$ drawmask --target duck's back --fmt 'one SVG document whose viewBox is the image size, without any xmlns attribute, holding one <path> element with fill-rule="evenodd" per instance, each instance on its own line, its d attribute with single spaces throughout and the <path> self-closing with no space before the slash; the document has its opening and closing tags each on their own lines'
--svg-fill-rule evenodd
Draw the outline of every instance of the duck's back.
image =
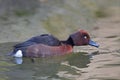
<svg viewBox="0 0 120 80">
<path fill-rule="evenodd" d="M 51 46 L 57 46 L 61 45 L 61 42 L 55 37 L 51 35 L 47 34 L 43 34 L 43 35 L 38 36 L 30 38 L 30 39 L 24 42 L 18 44 L 14 46 L 15 48 L 26 47 L 31 45 L 40 43 L 43 44 Z"/>
<path fill-rule="evenodd" d="M 42 34 L 44 35 L 37 36 L 30 39 L 30 41 L 43 44 L 51 46 L 57 46 L 61 45 L 61 42 L 55 37 L 51 35 L 47 34 Z"/>
</svg>

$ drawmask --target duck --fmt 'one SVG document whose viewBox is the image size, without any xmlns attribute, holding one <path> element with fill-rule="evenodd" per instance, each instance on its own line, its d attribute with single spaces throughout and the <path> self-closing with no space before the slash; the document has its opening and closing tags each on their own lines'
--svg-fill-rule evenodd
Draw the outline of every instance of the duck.
<svg viewBox="0 0 120 80">
<path fill-rule="evenodd" d="M 87 31 L 83 30 L 79 30 L 75 32 L 69 35 L 70 36 L 66 39 L 68 40 L 60 40 L 52 35 L 50 34 L 44 34 L 37 36 L 31 38 L 21 43 L 17 44 L 12 48 L 14 48 L 11 54 L 12 55 L 15 57 L 23 57 L 38 58 L 40 57 L 55 56 L 69 54 L 73 52 L 73 47 L 76 46 L 84 46 L 88 45 L 93 46 L 98 48 L 99 46 L 99 44 L 92 40 L 91 40 L 90 36 Z"/>
</svg>

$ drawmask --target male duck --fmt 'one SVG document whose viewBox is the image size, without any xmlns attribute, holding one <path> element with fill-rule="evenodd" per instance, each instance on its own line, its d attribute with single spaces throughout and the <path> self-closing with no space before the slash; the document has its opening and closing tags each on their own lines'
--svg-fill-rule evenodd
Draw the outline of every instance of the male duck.
<svg viewBox="0 0 120 80">
<path fill-rule="evenodd" d="M 30 58 L 38 57 L 44 57 L 48 56 L 61 55 L 67 54 L 72 52 L 73 46 L 80 46 L 89 45 L 97 47 L 99 47 L 99 45 L 95 42 L 91 40 L 89 35 L 86 31 L 82 30 L 80 30 L 70 35 L 68 39 L 64 41 L 61 41 L 56 38 L 53 36 L 48 34 L 44 34 L 39 36 L 33 37 L 26 41 L 22 43 L 20 43 L 14 46 L 14 51 L 13 49 L 12 55 L 14 55 L 16 57 L 32 57 Z"/>
</svg>

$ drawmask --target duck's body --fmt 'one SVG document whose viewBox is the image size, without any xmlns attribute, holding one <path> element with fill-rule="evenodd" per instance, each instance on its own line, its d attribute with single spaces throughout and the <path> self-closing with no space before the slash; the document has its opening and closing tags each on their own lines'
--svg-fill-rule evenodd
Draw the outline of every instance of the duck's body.
<svg viewBox="0 0 120 80">
<path fill-rule="evenodd" d="M 26 41 L 15 45 L 14 48 L 13 54 L 15 54 L 18 50 L 22 50 L 23 55 L 26 56 L 25 53 L 26 55 L 26 50 L 27 50 L 29 46 L 40 44 L 42 44 L 50 46 L 60 46 L 61 44 L 61 42 L 55 37 L 51 35 L 47 34 L 41 34 L 43 35 L 33 37 Z"/>
<path fill-rule="evenodd" d="M 37 44 L 39 45 L 35 45 L 29 46 L 27 50 L 26 51 L 26 57 L 42 57 L 55 56 L 67 54 L 72 52 L 72 46 L 67 44 L 68 45 L 64 45 L 64 44 L 60 46 L 52 46 L 52 47 L 47 45 L 41 44 Z"/>
<path fill-rule="evenodd" d="M 72 52 L 73 48 L 73 46 L 91 45 L 96 47 L 100 46 L 99 45 L 92 41 L 92 43 L 89 36 L 87 32 L 83 30 L 80 30 L 75 33 L 71 34 L 67 40 L 63 41 L 61 41 L 51 35 L 47 34 L 42 35 L 34 37 L 22 43 L 15 45 L 14 48 L 13 54 L 15 55 L 19 49 L 20 50 L 21 50 L 24 57 L 44 57 L 48 56 L 61 55 L 67 54 Z"/>
</svg>

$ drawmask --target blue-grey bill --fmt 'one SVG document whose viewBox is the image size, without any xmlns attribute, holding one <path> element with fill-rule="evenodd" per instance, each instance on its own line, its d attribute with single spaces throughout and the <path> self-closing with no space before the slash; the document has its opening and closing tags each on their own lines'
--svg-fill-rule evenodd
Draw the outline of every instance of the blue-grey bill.
<svg viewBox="0 0 120 80">
<path fill-rule="evenodd" d="M 89 45 L 93 46 L 98 48 L 99 46 L 99 44 L 91 40 L 89 41 Z"/>
</svg>

